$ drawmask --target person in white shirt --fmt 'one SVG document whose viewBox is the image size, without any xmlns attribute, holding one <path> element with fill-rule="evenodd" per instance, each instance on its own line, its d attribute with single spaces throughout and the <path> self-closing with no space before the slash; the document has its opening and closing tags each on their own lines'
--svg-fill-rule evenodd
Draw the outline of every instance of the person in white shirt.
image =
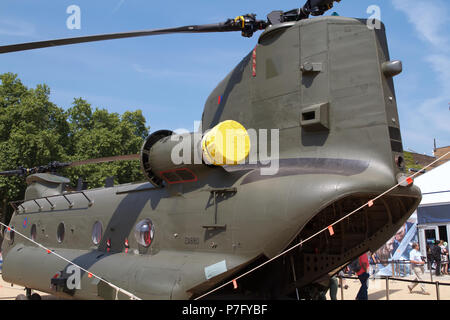
<svg viewBox="0 0 450 320">
<path fill-rule="evenodd" d="M 447 242 L 445 242 L 442 240 L 441 240 L 439 245 L 441 249 L 441 265 L 442 271 L 441 269 L 441 274 L 445 274 L 448 275 L 448 257 Z"/>
<path fill-rule="evenodd" d="M 413 270 L 416 277 L 414 281 L 418 281 L 422 281 L 422 277 L 424 274 L 424 266 L 425 262 L 422 259 L 418 243 L 413 243 L 412 248 L 413 248 L 410 253 L 410 262 Z M 422 282 L 420 285 L 422 292 L 422 294 L 429 295 L 430 295 L 430 293 L 426 291 L 425 286 Z M 412 290 L 418 285 L 418 282 L 417 282 L 412 285 L 408 285 L 408 287 L 411 294 Z"/>
</svg>

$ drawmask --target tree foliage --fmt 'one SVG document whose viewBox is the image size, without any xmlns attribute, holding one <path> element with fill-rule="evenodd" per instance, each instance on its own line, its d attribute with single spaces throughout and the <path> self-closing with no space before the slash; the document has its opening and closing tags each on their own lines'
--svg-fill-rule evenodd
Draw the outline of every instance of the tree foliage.
<svg viewBox="0 0 450 320">
<path fill-rule="evenodd" d="M 423 168 L 424 167 L 416 163 L 415 162 L 412 153 L 404 151 L 404 157 L 406 170 L 408 171 L 410 168 L 419 170 Z"/>
<path fill-rule="evenodd" d="M 143 142 L 144 137 L 148 136 L 148 129 L 145 125 L 145 119 L 140 110 L 132 112 L 128 111 L 121 115 L 114 113 L 110 113 L 106 110 L 97 108 L 92 110 L 91 105 L 81 98 L 74 99 L 73 106 L 67 112 L 68 122 L 70 127 L 69 134 L 69 144 L 67 148 L 68 161 L 73 161 L 112 156 L 138 153 Z M 116 162 L 112 163 L 87 165 L 64 170 L 65 174 L 74 180 L 80 177 L 87 181 L 89 186 L 94 187 L 99 187 L 104 185 L 104 181 L 107 177 L 114 176 L 115 183 L 124 183 L 143 179 L 138 162 L 134 161 L 127 161 L 125 162 Z"/>
<path fill-rule="evenodd" d="M 37 85 L 35 89 L 26 88 L 14 73 L 0 74 L 0 171 L 15 169 L 19 166 L 32 167 L 47 164 L 52 161 L 67 162 L 119 155 L 133 154 L 138 153 L 144 138 L 149 134 L 145 119 L 140 110 L 134 111 L 128 111 L 121 115 L 117 113 L 109 113 L 106 109 L 92 108 L 88 102 L 81 98 L 74 99 L 72 107 L 65 111 L 49 100 L 50 90 L 47 85 Z M 88 187 L 99 187 L 103 185 L 107 177 L 114 176 L 115 183 L 124 183 L 143 180 L 138 161 L 125 161 L 101 164 L 95 164 L 63 169 L 60 173 L 71 179 L 74 186 L 79 177 L 88 182 Z M 24 177 L 0 177 L 0 197 L 5 201 L 22 200 L 26 186 Z"/>
</svg>

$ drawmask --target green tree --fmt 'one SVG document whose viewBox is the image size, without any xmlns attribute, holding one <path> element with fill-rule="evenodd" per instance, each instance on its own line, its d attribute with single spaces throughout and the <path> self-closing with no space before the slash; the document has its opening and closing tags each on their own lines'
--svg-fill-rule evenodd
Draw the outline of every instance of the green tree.
<svg viewBox="0 0 450 320">
<path fill-rule="evenodd" d="M 1 84 L 0 89 L 0 170 L 16 169 L 19 165 L 30 167 L 48 163 L 55 159 L 61 159 L 65 157 L 64 147 L 68 140 L 69 128 L 64 110 L 49 101 L 50 89 L 45 85 L 38 85 L 35 90 L 26 88 L 14 74 L 9 73 L 0 75 Z M 16 200 L 21 197 L 26 186 L 21 178 L 0 177 L 0 195 L 2 199 Z"/>
<path fill-rule="evenodd" d="M 20 166 L 27 167 L 33 167 L 47 164 L 53 161 L 67 162 L 120 155 L 135 154 L 139 152 L 144 139 L 148 134 L 148 128 L 141 111 L 128 111 L 121 115 L 97 108 L 93 110 L 90 104 L 82 98 L 74 99 L 72 107 L 66 111 L 56 105 L 49 100 L 50 90 L 47 85 L 37 85 L 35 89 L 30 89 L 23 85 L 17 75 L 10 73 L 0 74 L 0 171 L 15 169 Z M 144 180 L 138 160 L 88 165 L 61 170 L 61 174 L 71 179 L 74 187 L 79 177 L 88 182 L 89 187 L 99 187 L 103 185 L 106 178 L 110 176 L 114 176 L 115 183 L 124 183 Z M 22 200 L 26 186 L 24 177 L 6 177 L 0 176 L 0 197 L 3 201 L 2 206 L 2 211 L 5 215 L 5 204 L 10 201 Z"/>
<path fill-rule="evenodd" d="M 404 157 L 406 170 L 408 171 L 410 168 L 419 170 L 423 168 L 424 167 L 420 165 L 415 163 L 412 153 L 404 151 Z"/>
<path fill-rule="evenodd" d="M 73 106 L 68 111 L 68 117 L 70 124 L 70 132 L 71 142 L 69 159 L 73 161 L 139 153 L 143 140 L 148 134 L 148 129 L 145 124 L 145 119 L 140 110 L 132 112 L 128 111 L 121 116 L 116 113 L 110 113 L 106 110 L 97 108 L 93 111 L 90 104 L 81 98 L 74 99 Z M 86 165 L 74 168 L 66 169 L 64 173 L 74 181 L 80 177 L 87 181 L 90 187 L 101 187 L 107 177 L 114 176 L 115 183 L 124 183 L 132 181 L 144 180 L 138 161 L 124 161 L 101 164 Z"/>
</svg>

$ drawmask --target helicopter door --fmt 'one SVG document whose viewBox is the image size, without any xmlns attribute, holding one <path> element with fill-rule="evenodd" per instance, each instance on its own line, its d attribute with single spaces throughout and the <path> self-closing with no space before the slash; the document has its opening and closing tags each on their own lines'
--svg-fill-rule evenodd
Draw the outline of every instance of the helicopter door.
<svg viewBox="0 0 450 320">
<path fill-rule="evenodd" d="M 289 28 L 290 24 L 284 25 L 282 24 L 270 32 L 261 36 L 258 44 L 253 51 L 250 61 L 250 66 L 252 70 L 252 100 L 255 102 L 286 95 L 290 93 L 298 92 L 299 88 L 299 40 L 297 27 Z"/>
<path fill-rule="evenodd" d="M 286 25 L 282 24 L 270 32 L 261 36 L 258 44 L 252 53 L 249 65 L 249 75 L 251 86 L 252 112 L 250 113 L 251 117 L 248 121 L 254 129 L 263 129 L 276 128 L 280 129 L 298 127 L 299 109 L 300 72 L 299 63 L 299 42 L 298 27 L 294 27 L 288 28 L 290 24 Z"/>
</svg>

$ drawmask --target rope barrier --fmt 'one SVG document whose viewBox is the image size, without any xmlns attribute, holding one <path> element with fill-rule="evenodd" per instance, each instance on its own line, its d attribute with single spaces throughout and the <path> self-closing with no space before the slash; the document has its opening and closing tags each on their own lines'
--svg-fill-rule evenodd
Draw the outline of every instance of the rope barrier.
<svg viewBox="0 0 450 320">
<path fill-rule="evenodd" d="M 0 225 L 6 227 L 8 231 L 13 231 L 14 233 L 19 235 L 33 243 L 39 247 L 45 250 L 48 254 L 52 254 L 57 257 L 78 268 L 88 274 L 89 278 L 93 277 L 109 285 L 116 291 L 115 296 L 117 301 L 118 295 L 118 291 L 124 294 L 133 300 L 141 300 L 141 299 L 129 292 L 117 286 L 95 274 L 78 265 L 64 257 L 56 253 L 55 251 L 48 248 L 30 238 L 29 238 L 16 230 L 8 226 L 1 222 L 0 221 Z"/>
<path fill-rule="evenodd" d="M 232 283 L 235 284 L 237 280 L 253 272 L 267 264 L 286 254 L 296 248 L 303 245 L 306 242 L 312 239 L 321 233 L 325 231 L 329 231 L 331 235 L 331 231 L 333 226 L 354 214 L 360 210 L 367 206 L 371 207 L 376 200 L 377 200 L 406 182 L 408 186 L 413 182 L 413 178 L 424 170 L 428 168 L 448 155 L 450 152 L 448 152 L 436 160 L 432 162 L 417 172 L 412 175 L 401 181 L 397 184 L 361 206 L 333 223 L 307 238 L 301 241 L 297 244 L 266 261 L 246 272 L 240 275 L 232 280 L 225 283 L 217 287 L 194 299 L 194 300 L 198 300 L 228 285 Z"/>
<path fill-rule="evenodd" d="M 423 281 L 406 279 L 396 278 L 388 276 L 380 276 L 374 279 L 384 279 L 388 278 L 389 280 L 402 282 L 419 283 L 434 285 L 436 284 L 436 281 Z M 336 276 L 339 278 L 346 279 L 359 280 L 359 278 L 358 277 L 350 276 Z M 439 285 L 450 286 L 450 283 L 443 282 L 439 282 Z"/>
</svg>

